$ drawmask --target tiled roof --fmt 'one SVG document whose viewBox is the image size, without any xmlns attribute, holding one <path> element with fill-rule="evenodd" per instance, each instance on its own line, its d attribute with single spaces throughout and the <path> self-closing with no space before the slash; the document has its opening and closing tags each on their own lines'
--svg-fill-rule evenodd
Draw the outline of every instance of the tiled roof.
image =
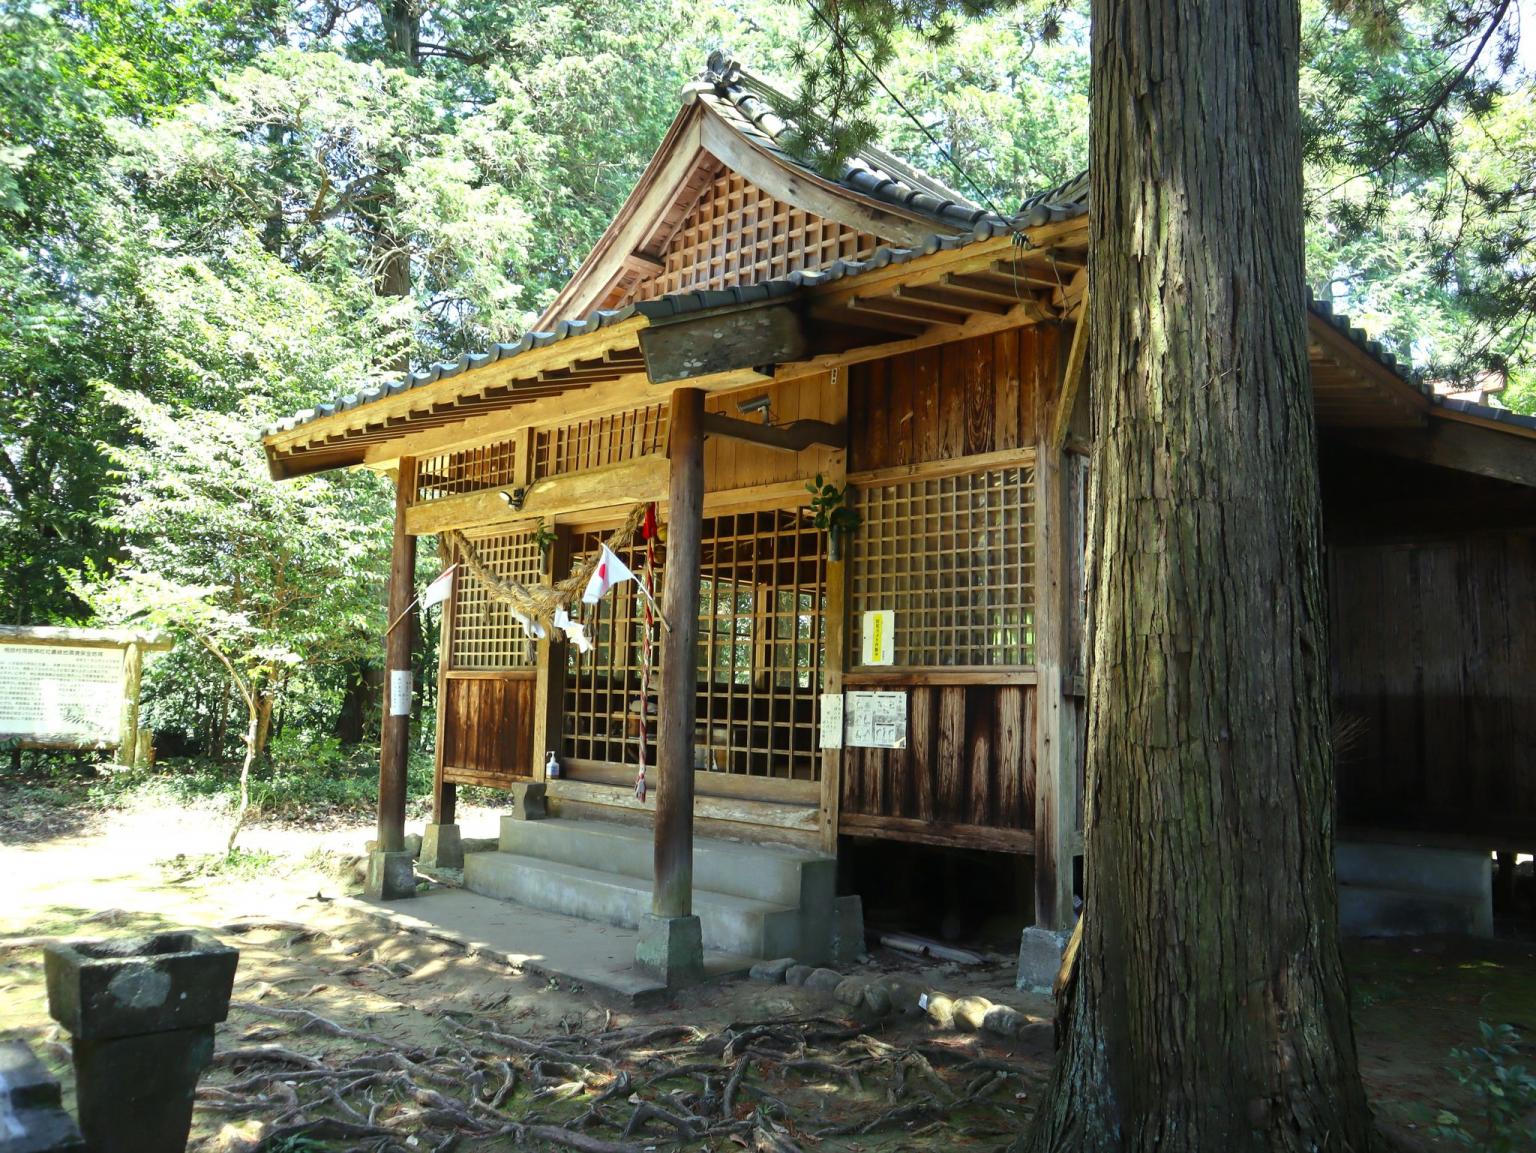
<svg viewBox="0 0 1536 1153">
<path fill-rule="evenodd" d="M 882 246 L 865 259 L 840 259 L 818 269 L 797 271 L 775 280 L 716 290 L 689 291 L 634 303 L 615 310 L 598 310 L 584 318 L 558 322 L 551 331 L 526 333 L 519 342 L 492 345 L 486 352 L 465 354 L 454 361 L 438 362 L 391 381 L 368 385 L 282 419 L 263 430 L 267 436 L 290 431 L 306 423 L 441 380 L 537 348 L 546 347 L 569 337 L 595 331 L 638 315 L 653 321 L 722 306 L 754 303 L 790 295 L 804 287 L 828 283 L 942 251 L 950 251 L 978 241 L 1008 235 L 1010 226 L 994 218 L 980 222 L 966 235 L 929 235 L 921 245 L 906 247 Z"/>
<path fill-rule="evenodd" d="M 454 361 L 436 363 L 392 381 L 372 384 L 295 414 L 266 428 L 268 436 L 505 359 L 639 316 L 655 322 L 711 308 L 764 302 L 935 253 L 1082 216 L 1089 210 L 1090 179 L 1086 171 L 1060 185 L 1026 197 L 1011 221 L 991 213 L 878 148 L 866 148 L 846 164 L 839 182 L 860 194 L 928 217 L 945 229 L 912 246 L 881 246 L 865 259 L 840 259 L 816 269 L 795 271 L 779 279 L 721 289 L 677 293 L 557 323 L 550 331 L 527 332 L 519 342 L 495 344 L 485 352 L 467 354 Z M 685 91 L 685 96 L 705 100 L 742 134 L 774 152 L 784 163 L 801 166 L 782 145 L 792 128 L 774 112 L 768 101 L 781 96 L 721 52 L 712 53 L 705 74 Z M 1433 404 L 1523 429 L 1536 430 L 1536 419 L 1485 405 L 1438 396 L 1388 350 L 1326 302 L 1309 298 L 1309 307 L 1363 351 L 1427 397 Z"/>
<path fill-rule="evenodd" d="M 927 218 L 947 229 L 969 231 L 983 222 L 1005 223 L 1000 217 L 878 147 L 869 146 L 861 150 L 845 163 L 837 181 L 846 188 L 869 198 Z M 775 111 L 774 103 L 782 105 L 786 97 L 768 83 L 750 74 L 724 52 L 711 52 L 704 75 L 684 89 L 684 99 L 702 99 L 745 138 L 770 151 L 781 163 L 821 176 L 795 158 L 791 140 L 796 130 Z"/>
</svg>

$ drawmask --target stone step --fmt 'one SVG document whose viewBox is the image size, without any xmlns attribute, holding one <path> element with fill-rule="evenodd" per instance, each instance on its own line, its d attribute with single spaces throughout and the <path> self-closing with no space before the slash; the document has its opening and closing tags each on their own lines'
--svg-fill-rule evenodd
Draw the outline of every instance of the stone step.
<svg viewBox="0 0 1536 1153">
<path fill-rule="evenodd" d="M 470 891 L 562 914 L 634 929 L 651 909 L 650 879 L 563 862 L 502 851 L 466 855 L 463 881 Z M 696 887 L 693 893 L 693 911 L 700 918 L 704 947 L 756 958 L 798 955 L 802 952 L 800 912 L 797 908 Z"/>
<path fill-rule="evenodd" d="M 693 874 L 695 888 L 824 914 L 831 907 L 836 885 L 836 859 L 810 851 L 695 837 L 693 853 Z M 502 852 L 616 873 L 650 882 L 653 872 L 654 844 L 650 829 L 600 821 L 567 819 L 529 820 L 503 817 L 499 845 Z"/>
</svg>

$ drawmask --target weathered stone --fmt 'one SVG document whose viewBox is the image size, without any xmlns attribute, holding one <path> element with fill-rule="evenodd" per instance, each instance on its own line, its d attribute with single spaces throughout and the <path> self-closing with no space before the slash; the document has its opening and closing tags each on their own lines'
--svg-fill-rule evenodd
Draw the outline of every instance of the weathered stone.
<svg viewBox="0 0 1536 1153">
<path fill-rule="evenodd" d="M 936 1026 L 947 1029 L 953 1026 L 955 1018 L 954 1000 L 943 993 L 932 993 L 927 995 L 922 1006 L 930 1021 Z"/>
<path fill-rule="evenodd" d="M 831 963 L 841 965 L 851 964 L 866 955 L 861 897 L 857 895 L 848 895 L 835 898 L 832 911 Z"/>
<path fill-rule="evenodd" d="M 464 859 L 464 849 L 458 824 L 429 824 L 425 828 L 420 855 L 421 862 L 424 866 L 441 869 L 462 869 Z"/>
<path fill-rule="evenodd" d="M 807 979 L 815 970 L 813 966 L 797 964 L 786 970 L 785 979 L 786 984 L 792 986 L 802 986 L 806 983 Z"/>
<path fill-rule="evenodd" d="M 413 859 L 419 859 L 422 853 L 423 837 L 419 834 L 406 834 L 403 839 L 404 851 L 410 853 Z"/>
<path fill-rule="evenodd" d="M 73 1051 L 80 1128 L 91 1153 L 171 1153 L 184 1149 L 190 1129 L 194 1095 L 199 1077 L 210 1062 L 214 1045 L 214 1026 L 209 1025 L 183 1030 L 104 1039 L 75 1039 Z"/>
<path fill-rule="evenodd" d="M 878 1016 L 884 1016 L 892 1011 L 893 1004 L 891 994 L 883 982 L 874 981 L 867 984 L 863 992 L 863 1006 L 869 1012 Z"/>
<path fill-rule="evenodd" d="M 9 1153 L 84 1153 L 84 1141 L 73 1119 L 62 1109 L 60 1086 L 36 1058 L 27 1044 L 20 1041 L 0 1042 L 0 1148 Z"/>
<path fill-rule="evenodd" d="M 869 982 L 867 978 L 856 976 L 851 976 L 841 980 L 833 990 L 833 994 L 838 1001 L 851 1007 L 857 1007 L 863 1002 L 865 989 Z"/>
<path fill-rule="evenodd" d="M 995 1004 L 983 1017 L 982 1028 L 988 1032 L 1011 1038 L 1016 1037 L 1026 1022 L 1024 1015 L 1009 1006 Z"/>
<path fill-rule="evenodd" d="M 700 983 L 704 976 L 701 922 L 697 916 L 663 917 L 646 914 L 639 925 L 640 936 L 636 949 L 636 964 L 640 969 L 664 982 L 670 990 Z"/>
<path fill-rule="evenodd" d="M 994 1006 L 988 999 L 977 996 L 965 996 L 954 1001 L 954 1018 L 957 1026 L 968 1031 L 981 1030 L 986 1014 Z"/>
<path fill-rule="evenodd" d="M 366 897 L 377 900 L 393 900 L 414 897 L 416 893 L 413 855 L 408 852 L 383 852 L 375 851 L 370 853 L 364 891 Z"/>
<path fill-rule="evenodd" d="M 843 980 L 843 975 L 834 970 L 826 968 L 817 968 L 807 976 L 804 983 L 807 988 L 832 994 Z"/>
<path fill-rule="evenodd" d="M 226 1017 L 239 952 L 202 933 L 183 931 L 120 939 L 55 943 L 45 948 L 45 972 L 50 1014 L 78 1040 L 118 1037 L 216 1024 Z"/>
<path fill-rule="evenodd" d="M 538 820 L 547 818 L 546 785 L 543 781 L 515 782 L 509 790 L 511 803 L 509 816 L 519 820 Z"/>
<path fill-rule="evenodd" d="M 1017 988 L 1039 993 L 1051 993 L 1070 934 L 1031 926 L 1022 931 L 1016 982 Z"/>
<path fill-rule="evenodd" d="M 192 932 L 171 932 L 124 940 L 62 943 L 44 949 L 50 1014 L 72 1033 L 80 1129 L 92 1153 L 177 1153 L 186 1146 L 197 1080 L 212 1058 L 215 1024 L 226 1018 L 239 953 L 207 936 Z"/>
<path fill-rule="evenodd" d="M 788 970 L 796 964 L 795 959 L 791 957 L 787 957 L 769 961 L 761 961 L 751 967 L 750 974 L 752 979 L 776 983 L 781 983 L 785 981 Z"/>
<path fill-rule="evenodd" d="M 922 1013 L 923 1009 L 919 1003 L 922 996 L 931 991 L 927 985 L 898 976 L 883 977 L 879 982 L 886 994 L 892 1010 L 903 1015 L 914 1015 Z"/>
</svg>

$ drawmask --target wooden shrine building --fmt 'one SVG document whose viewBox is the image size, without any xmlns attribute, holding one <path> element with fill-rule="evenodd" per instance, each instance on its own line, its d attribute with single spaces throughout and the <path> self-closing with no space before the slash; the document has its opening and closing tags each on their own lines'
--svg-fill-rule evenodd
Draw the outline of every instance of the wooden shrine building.
<svg viewBox="0 0 1536 1153">
<path fill-rule="evenodd" d="M 357 466 L 394 473 L 399 491 L 393 616 L 409 602 L 409 542 L 436 533 L 460 564 L 444 620 L 437 741 L 437 821 L 451 824 L 455 787 L 541 781 L 551 753 L 561 769 L 546 791 L 558 816 L 648 823 L 656 813 L 658 915 L 688 908 L 660 891 L 688 880 L 675 855 L 691 832 L 830 855 L 866 839 L 1010 855 L 1032 862 L 1035 922 L 1059 930 L 1073 919 L 1074 857 L 1081 853 L 1085 487 L 1090 445 L 1084 398 L 1087 178 L 1033 197 L 1005 221 L 879 149 L 865 149 L 830 180 L 787 154 L 772 90 L 716 53 L 615 221 L 525 338 L 320 405 L 267 430 L 265 444 L 275 478 Z M 1323 436 L 1337 697 L 1359 733 L 1341 768 L 1345 822 L 1536 846 L 1536 707 L 1529 672 L 1536 664 L 1536 426 L 1497 410 L 1436 400 L 1356 331 L 1314 306 L 1311 316 L 1314 401 Z M 564 577 L 643 502 L 656 502 L 663 531 L 653 559 L 671 631 L 645 628 L 643 602 L 624 584 L 585 612 L 590 652 L 553 635 L 534 641 L 476 573 L 531 585 Z M 832 549 L 806 487 L 820 477 L 860 520 Z M 634 790 L 639 742 L 652 769 L 645 801 Z M 403 818 L 402 797 L 384 797 L 380 833 Z M 622 555 L 639 572 L 647 550 L 637 540 Z M 404 724 L 387 721 L 385 754 Z"/>
</svg>

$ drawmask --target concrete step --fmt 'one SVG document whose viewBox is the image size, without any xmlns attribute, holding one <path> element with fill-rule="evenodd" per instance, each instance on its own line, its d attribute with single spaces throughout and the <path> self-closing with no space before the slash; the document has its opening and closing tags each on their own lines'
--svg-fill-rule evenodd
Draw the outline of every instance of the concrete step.
<svg viewBox="0 0 1536 1153">
<path fill-rule="evenodd" d="M 1491 936 L 1491 918 L 1477 899 L 1424 892 L 1419 889 L 1404 889 L 1341 883 L 1338 889 L 1341 928 L 1346 935 L 1379 937 L 1436 934 Z"/>
<path fill-rule="evenodd" d="M 538 909 L 634 929 L 651 907 L 651 885 L 648 879 L 571 863 L 501 851 L 466 854 L 464 873 L 465 887 L 475 893 L 512 901 Z M 757 958 L 800 955 L 802 916 L 797 908 L 695 887 L 692 907 L 700 919 L 704 947 Z M 523 824 L 562 823 L 553 821 Z"/>
<path fill-rule="evenodd" d="M 765 846 L 695 837 L 693 855 L 693 872 L 695 888 L 783 906 L 819 911 L 829 910 L 836 892 L 836 862 L 833 857 L 783 846 Z M 596 869 L 649 881 L 653 874 L 654 843 L 650 829 L 592 820 L 554 819 L 532 821 L 506 817 L 501 820 L 500 848 L 502 852 Z"/>
</svg>

